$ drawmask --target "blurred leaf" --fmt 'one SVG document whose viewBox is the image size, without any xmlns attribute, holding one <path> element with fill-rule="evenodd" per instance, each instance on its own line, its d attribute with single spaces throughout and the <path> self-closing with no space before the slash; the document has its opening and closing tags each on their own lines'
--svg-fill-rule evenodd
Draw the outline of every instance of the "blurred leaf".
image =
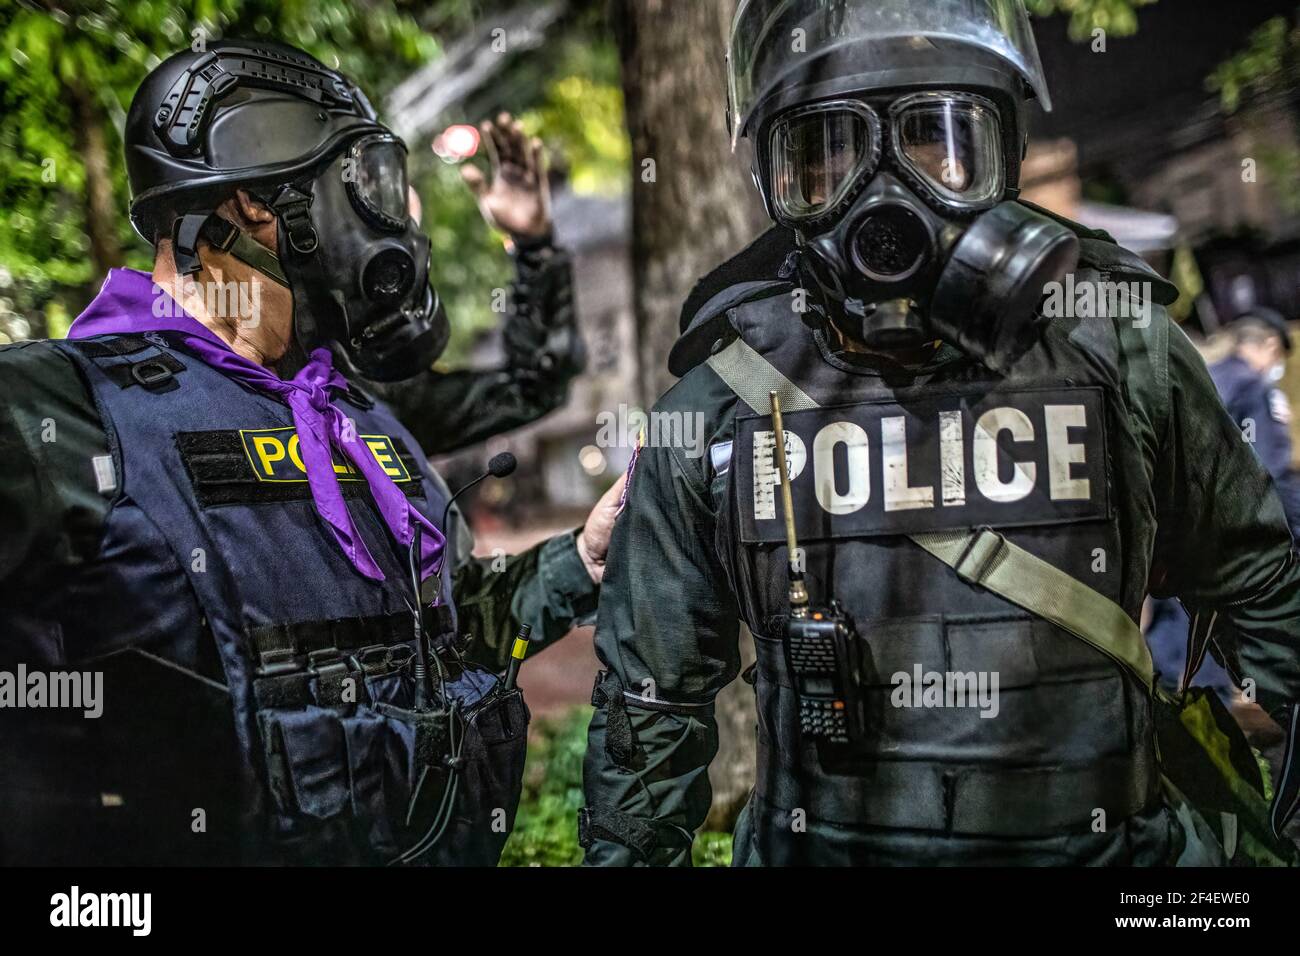
<svg viewBox="0 0 1300 956">
<path fill-rule="evenodd" d="M 1157 0 L 1026 0 L 1026 6 L 1033 15 L 1045 17 L 1059 12 L 1068 16 L 1071 37 L 1077 40 L 1087 39 L 1097 29 L 1104 30 L 1109 36 L 1120 37 L 1133 35 L 1138 29 L 1137 9 L 1157 2 Z"/>
</svg>

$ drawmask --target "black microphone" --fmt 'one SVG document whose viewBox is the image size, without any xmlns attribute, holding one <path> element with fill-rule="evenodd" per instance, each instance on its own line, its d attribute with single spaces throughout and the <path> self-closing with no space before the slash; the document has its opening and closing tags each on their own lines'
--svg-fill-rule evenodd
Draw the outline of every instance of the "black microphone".
<svg viewBox="0 0 1300 956">
<path fill-rule="evenodd" d="M 488 471 L 492 477 L 501 478 L 509 476 L 516 470 L 518 463 L 516 457 L 508 452 L 502 452 L 491 459 L 488 464 Z"/>
<path fill-rule="evenodd" d="M 518 463 L 516 457 L 508 452 L 503 452 L 494 456 L 488 463 L 486 471 L 455 492 L 448 500 L 443 513 L 439 531 L 446 533 L 447 521 L 450 510 L 455 500 L 467 491 L 489 477 L 498 478 L 503 478 L 508 476 L 516 470 Z"/>
</svg>

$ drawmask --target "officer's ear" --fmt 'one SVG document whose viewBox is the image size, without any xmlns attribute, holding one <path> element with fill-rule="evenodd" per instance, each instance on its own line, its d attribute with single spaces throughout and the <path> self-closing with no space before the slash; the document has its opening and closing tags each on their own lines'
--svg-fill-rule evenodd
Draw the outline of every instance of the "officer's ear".
<svg viewBox="0 0 1300 956">
<path fill-rule="evenodd" d="M 267 206 L 255 199 L 247 190 L 238 189 L 233 197 L 219 207 L 217 212 L 240 228 L 265 247 L 274 251 L 277 247 L 277 220 L 275 215 Z"/>
</svg>

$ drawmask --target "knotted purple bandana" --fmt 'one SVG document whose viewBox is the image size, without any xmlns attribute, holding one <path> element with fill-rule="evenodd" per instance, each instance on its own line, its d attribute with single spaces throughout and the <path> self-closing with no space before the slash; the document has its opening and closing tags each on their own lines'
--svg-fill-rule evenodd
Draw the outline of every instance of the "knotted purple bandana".
<svg viewBox="0 0 1300 956">
<path fill-rule="evenodd" d="M 394 540 L 409 549 L 417 521 L 421 527 L 421 572 L 424 579 L 437 573 L 445 551 L 443 535 L 415 508 L 382 467 L 346 415 L 330 401 L 330 390 L 343 391 L 349 386 L 344 376 L 332 366 L 332 354 L 326 347 L 312 351 L 309 363 L 288 382 L 271 371 L 235 353 L 214 333 L 182 310 L 146 273 L 127 269 L 112 269 L 97 297 L 69 328 L 68 339 L 107 334 L 138 334 L 146 332 L 172 332 L 184 336 L 186 347 L 215 370 L 255 391 L 280 398 L 290 409 L 300 442 L 302 460 L 315 507 L 355 569 L 366 577 L 380 582 L 386 578 L 367 548 L 346 506 L 335 470 L 331 448 L 337 448 L 366 480 L 377 507 Z M 159 296 L 167 296 L 167 308 L 155 308 Z"/>
</svg>

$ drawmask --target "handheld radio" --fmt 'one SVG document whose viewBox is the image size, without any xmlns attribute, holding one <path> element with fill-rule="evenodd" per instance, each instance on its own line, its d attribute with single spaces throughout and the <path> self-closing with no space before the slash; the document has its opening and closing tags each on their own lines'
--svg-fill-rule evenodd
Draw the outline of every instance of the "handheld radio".
<svg viewBox="0 0 1300 956">
<path fill-rule="evenodd" d="M 865 733 L 862 701 L 859 689 L 861 643 L 852 618 L 835 599 L 825 607 L 810 607 L 796 535 L 782 415 L 778 393 L 772 390 L 770 396 L 787 545 L 790 611 L 784 629 L 784 648 L 799 704 L 799 721 L 803 737 L 820 745 L 850 745 L 861 740 Z M 834 762 L 829 753 L 822 760 L 823 764 Z"/>
</svg>

